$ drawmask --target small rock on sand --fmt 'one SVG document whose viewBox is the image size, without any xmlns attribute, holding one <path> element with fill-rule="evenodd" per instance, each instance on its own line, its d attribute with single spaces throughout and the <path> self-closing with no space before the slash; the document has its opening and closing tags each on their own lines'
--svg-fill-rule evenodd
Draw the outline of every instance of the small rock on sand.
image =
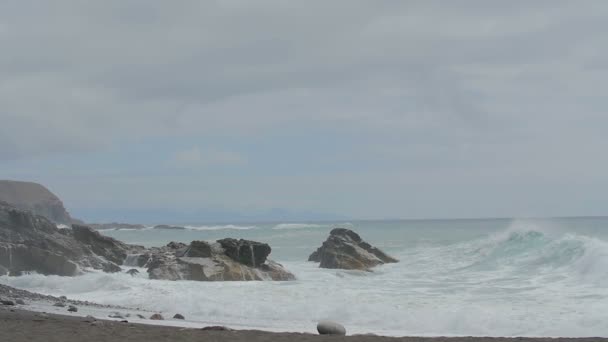
<svg viewBox="0 0 608 342">
<path fill-rule="evenodd" d="M 72 312 L 77 312 L 78 310 L 78 308 L 76 306 L 70 305 L 67 311 Z"/>
<path fill-rule="evenodd" d="M 186 318 L 184 316 L 178 313 L 179 314 L 175 314 L 173 317 L 174 319 L 178 319 L 183 320 Z"/>
<path fill-rule="evenodd" d="M 57 303 L 53 304 L 53 306 L 58 307 L 65 307 L 66 305 L 65 303 L 61 302 L 55 302 Z"/>
<path fill-rule="evenodd" d="M 343 336 L 346 335 L 346 331 L 344 327 L 336 322 L 325 320 L 318 322 L 317 329 L 320 335 L 339 335 Z"/>
<path fill-rule="evenodd" d="M 206 331 L 230 331 L 232 330 L 228 328 L 223 326 L 209 326 L 201 328 L 201 330 Z"/>
<path fill-rule="evenodd" d="M 164 318 L 161 314 L 155 313 L 157 314 L 153 314 L 150 318 L 152 320 L 164 320 Z"/>
</svg>

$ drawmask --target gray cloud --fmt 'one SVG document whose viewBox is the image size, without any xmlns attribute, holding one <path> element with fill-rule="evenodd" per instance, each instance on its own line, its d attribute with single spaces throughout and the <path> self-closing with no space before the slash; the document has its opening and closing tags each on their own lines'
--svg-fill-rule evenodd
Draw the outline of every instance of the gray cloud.
<svg viewBox="0 0 608 342">
<path fill-rule="evenodd" d="M 152 139 L 205 136 L 219 139 L 271 135 L 322 127 L 328 134 L 365 136 L 354 148 L 363 162 L 391 166 L 387 173 L 407 168 L 413 179 L 439 181 L 429 175 L 451 173 L 455 183 L 467 184 L 489 176 L 493 183 L 546 178 L 563 185 L 581 176 L 574 165 L 590 165 L 586 177 L 600 181 L 608 168 L 608 163 L 598 160 L 606 143 L 606 75 L 608 4 L 602 1 L 519 1 L 499 2 L 477 1 L 308 1 L 304 2 L 250 1 L 106 1 L 102 2 L 58 1 L 33 4 L 20 1 L 5 1 L 0 4 L 0 92 L 0 162 L 103 150 L 114 145 Z M 350 186 L 382 179 L 399 183 L 397 174 L 387 178 L 376 170 L 364 177 L 352 176 Z M 318 182 L 332 183 L 340 175 L 328 174 Z M 311 196 L 297 205 L 309 205 Z M 278 188 L 276 198 L 285 197 Z"/>
</svg>

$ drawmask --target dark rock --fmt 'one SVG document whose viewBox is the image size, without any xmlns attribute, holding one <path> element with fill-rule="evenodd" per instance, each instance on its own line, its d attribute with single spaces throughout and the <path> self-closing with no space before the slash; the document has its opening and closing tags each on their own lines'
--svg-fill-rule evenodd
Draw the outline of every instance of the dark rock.
<svg viewBox="0 0 608 342">
<path fill-rule="evenodd" d="M 224 326 L 209 326 L 201 328 L 201 330 L 206 331 L 232 331 L 232 329 L 230 329 Z"/>
<path fill-rule="evenodd" d="M 109 262 L 104 264 L 103 263 L 102 269 L 104 272 L 109 273 L 115 273 L 120 272 L 122 271 L 121 267 L 113 263 Z"/>
<path fill-rule="evenodd" d="M 78 310 L 79 309 L 75 306 L 71 305 L 69 306 L 67 311 L 72 312 L 77 312 Z"/>
<path fill-rule="evenodd" d="M 242 239 L 238 240 L 229 238 L 216 241 L 225 249 L 225 254 L 234 260 L 245 265 L 255 267 L 258 265 L 262 265 L 266 260 L 267 256 L 271 253 L 271 248 L 268 244 L 252 241 Z"/>
<path fill-rule="evenodd" d="M 178 313 L 179 314 L 175 314 L 173 317 L 174 319 L 178 319 L 183 320 L 186 318 L 184 316 Z"/>
<path fill-rule="evenodd" d="M 126 273 L 132 276 L 134 276 L 140 273 L 137 269 L 131 269 L 127 271 L 126 272 Z"/>
<path fill-rule="evenodd" d="M 121 242 L 110 237 L 104 236 L 90 227 L 78 225 L 72 225 L 72 230 L 74 239 L 90 247 L 94 254 L 104 257 L 107 260 L 119 265 L 126 259 L 127 253 L 132 248 L 129 246 Z"/>
<path fill-rule="evenodd" d="M 335 322 L 324 320 L 325 321 L 320 321 L 317 326 L 317 331 L 322 335 L 338 335 L 342 336 L 346 335 L 346 332 L 345 327 Z"/>
<path fill-rule="evenodd" d="M 53 306 L 58 307 L 65 307 L 66 305 L 65 303 L 61 302 L 57 302 L 53 304 Z"/>
<path fill-rule="evenodd" d="M 141 319 L 146 319 L 146 317 L 140 314 L 137 314 L 136 316 Z"/>
<path fill-rule="evenodd" d="M 27 304 L 23 301 L 25 300 L 20 299 L 16 299 L 15 302 L 17 304 L 21 305 L 25 305 Z"/>
<path fill-rule="evenodd" d="M 124 323 L 129 323 L 129 321 L 127 320 L 122 320 L 119 322 Z"/>
<path fill-rule="evenodd" d="M 309 256 L 309 261 L 320 262 L 320 267 L 334 269 L 344 269 L 367 270 L 373 267 L 381 264 L 398 262 L 398 260 L 393 258 L 362 240 L 360 236 L 351 230 L 343 228 L 335 228 L 330 233 L 330 235 L 323 245 Z"/>
<path fill-rule="evenodd" d="M 9 300 L 0 300 L 0 304 L 7 306 L 13 306 L 16 304 L 13 301 Z"/>
<path fill-rule="evenodd" d="M 164 320 L 164 317 L 160 314 L 156 313 L 152 315 L 151 315 L 149 319 L 152 320 Z"/>
<path fill-rule="evenodd" d="M 65 296 L 60 296 L 59 299 L 65 301 L 67 301 L 68 298 Z"/>
<path fill-rule="evenodd" d="M 185 256 L 190 257 L 196 257 L 207 258 L 211 257 L 212 251 L 211 252 L 211 247 L 207 242 L 203 241 L 192 241 L 189 247 L 185 253 Z"/>
</svg>

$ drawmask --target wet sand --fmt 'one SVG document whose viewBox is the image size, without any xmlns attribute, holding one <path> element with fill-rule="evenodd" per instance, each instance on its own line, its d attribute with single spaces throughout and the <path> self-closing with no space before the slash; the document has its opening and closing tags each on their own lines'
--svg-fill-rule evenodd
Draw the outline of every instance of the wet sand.
<svg viewBox="0 0 608 342">
<path fill-rule="evenodd" d="M 467 341 L 478 342 L 513 342 L 528 341 L 532 342 L 585 341 L 608 341 L 603 338 L 581 338 L 577 339 L 567 338 L 552 339 L 548 338 L 497 338 L 475 337 L 388 337 L 361 335 L 343 337 L 337 336 L 321 336 L 312 334 L 290 333 L 277 333 L 251 330 L 225 331 L 207 331 L 200 329 L 184 328 L 138 324 L 79 317 L 40 313 L 27 311 L 17 307 L 5 306 L 0 306 L 0 341 L 22 342 L 33 341 L 49 342 L 56 341 L 84 341 L 88 342 L 119 341 L 151 342 L 155 341 L 196 342 L 206 341 L 211 342 L 218 341 L 251 342 L 264 341 L 291 342 L 314 342 L 335 341 L 412 342 L 416 341 L 433 342 L 463 342 Z"/>
</svg>

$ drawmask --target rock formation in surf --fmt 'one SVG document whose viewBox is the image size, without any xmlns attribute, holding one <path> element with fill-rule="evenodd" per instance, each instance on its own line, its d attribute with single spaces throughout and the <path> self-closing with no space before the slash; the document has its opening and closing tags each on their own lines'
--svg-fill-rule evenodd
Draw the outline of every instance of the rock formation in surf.
<svg viewBox="0 0 608 342">
<path fill-rule="evenodd" d="M 70 225 L 73 221 L 69 214 L 66 210 L 61 200 L 55 195 L 42 185 L 35 183 L 18 181 L 0 180 L 0 201 L 3 201 L 23 210 L 29 210 L 38 215 L 44 216 L 51 221 L 57 224 L 61 224 Z"/>
<path fill-rule="evenodd" d="M 5 269 L 12 275 L 18 275 L 24 272 L 36 272 L 47 275 L 73 276 L 82 273 L 85 268 L 90 268 L 102 270 L 106 272 L 116 272 L 121 270 L 119 266 L 128 254 L 136 253 L 142 251 L 144 247 L 128 245 L 114 239 L 103 236 L 86 226 L 74 225 L 72 229 L 58 229 L 55 224 L 45 217 L 36 215 L 29 211 L 20 209 L 5 202 L 0 202 L 0 270 Z"/>
<path fill-rule="evenodd" d="M 247 240 L 223 239 L 213 243 L 202 241 L 193 241 L 188 245 L 182 243 L 172 242 L 162 248 L 150 248 L 145 253 L 129 257 L 126 263 L 148 268 L 148 274 L 151 279 L 209 281 L 227 281 L 270 280 L 281 281 L 294 280 L 295 276 L 289 272 L 281 265 L 267 258 L 271 251 L 270 246 L 266 244 Z"/>
<path fill-rule="evenodd" d="M 398 262 L 398 260 L 389 256 L 377 248 L 362 240 L 358 234 L 351 230 L 344 228 L 336 228 L 331 231 L 327 240 L 314 252 L 309 257 L 309 261 L 319 262 L 321 268 L 340 269 L 364 270 L 368 271 L 373 267 L 381 264 Z"/>
</svg>

